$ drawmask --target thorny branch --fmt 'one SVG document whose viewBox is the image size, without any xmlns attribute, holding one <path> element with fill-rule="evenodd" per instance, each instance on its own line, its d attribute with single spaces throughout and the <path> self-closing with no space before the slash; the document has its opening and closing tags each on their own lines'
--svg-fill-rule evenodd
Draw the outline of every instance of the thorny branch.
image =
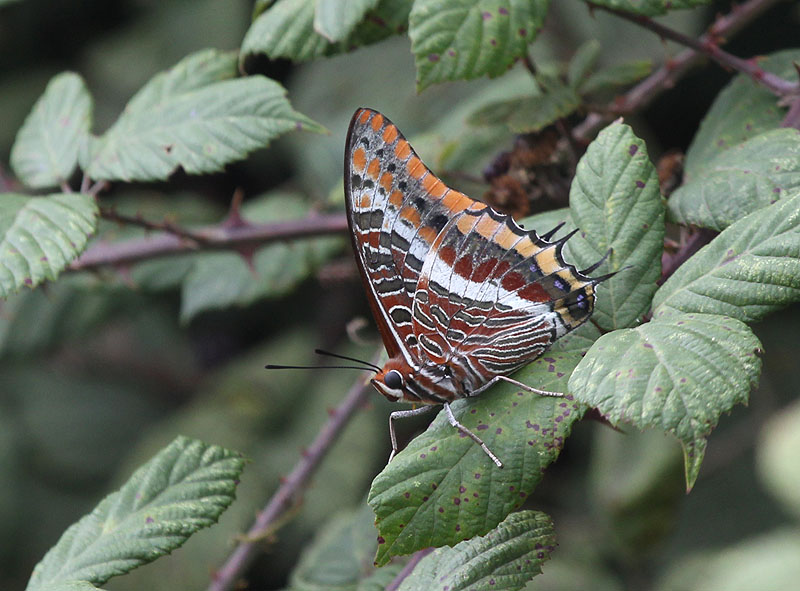
<svg viewBox="0 0 800 591">
<path fill-rule="evenodd" d="M 256 556 L 260 540 L 272 531 L 274 526 L 286 511 L 290 509 L 339 435 L 364 401 L 367 393 L 363 378 L 359 377 L 339 406 L 330 412 L 330 417 L 310 446 L 305 450 L 301 458 L 262 511 L 258 515 L 254 523 L 245 535 L 244 540 L 235 549 L 224 564 L 214 573 L 207 591 L 229 591 L 243 575 Z"/>
<path fill-rule="evenodd" d="M 204 241 L 203 237 L 189 230 L 185 229 L 170 221 L 166 220 L 156 222 L 145 218 L 139 214 L 132 216 L 119 213 L 115 209 L 100 207 L 100 216 L 104 219 L 124 225 L 138 226 L 153 231 L 162 231 L 182 238 L 200 243 Z"/>
<path fill-rule="evenodd" d="M 430 547 L 416 552 L 404 566 L 398 574 L 385 589 L 385 591 L 397 591 L 404 580 L 411 574 L 418 564 L 424 557 L 433 552 L 434 548 Z"/>
<path fill-rule="evenodd" d="M 249 245 L 261 245 L 276 241 L 343 233 L 348 229 L 345 214 L 312 215 L 302 219 L 272 223 L 257 223 L 247 222 L 240 225 L 219 225 L 207 226 L 189 231 L 165 222 L 148 222 L 138 217 L 126 218 L 118 214 L 112 214 L 107 209 L 106 214 L 117 221 L 165 231 L 138 239 L 113 243 L 98 243 L 89 248 L 68 267 L 73 271 L 84 271 L 106 266 L 122 266 L 159 257 L 203 250 L 217 250 L 234 249 Z"/>
<path fill-rule="evenodd" d="M 730 13 L 719 16 L 699 39 L 692 41 L 691 47 L 700 47 L 687 49 L 668 61 L 653 73 L 616 100 L 608 109 L 606 113 L 590 113 L 580 125 L 574 127 L 573 134 L 577 139 L 585 141 L 593 137 L 595 131 L 606 122 L 612 120 L 620 115 L 625 115 L 640 110 L 646 106 L 657 96 L 674 85 L 685 74 L 704 59 L 705 52 L 699 50 L 714 45 L 719 51 L 719 44 L 725 41 L 768 9 L 782 0 L 749 0 L 733 7 Z M 626 13 L 618 15 L 643 25 L 639 18 Z M 592 8 L 609 10 L 601 6 L 592 4 Z M 789 84 L 781 79 L 783 85 Z M 795 93 L 798 87 L 794 85 Z"/>
<path fill-rule="evenodd" d="M 604 10 L 626 20 L 634 22 L 641 26 L 654 32 L 663 38 L 671 40 L 690 48 L 713 59 L 725 67 L 745 73 L 778 96 L 783 96 L 798 93 L 798 84 L 787 81 L 776 75 L 766 71 L 759 67 L 754 60 L 745 60 L 726 52 L 719 47 L 719 41 L 720 33 L 712 28 L 713 33 L 707 34 L 699 39 L 695 39 L 661 24 L 645 16 L 635 15 L 625 11 L 600 5 L 589 3 L 592 8 Z"/>
</svg>

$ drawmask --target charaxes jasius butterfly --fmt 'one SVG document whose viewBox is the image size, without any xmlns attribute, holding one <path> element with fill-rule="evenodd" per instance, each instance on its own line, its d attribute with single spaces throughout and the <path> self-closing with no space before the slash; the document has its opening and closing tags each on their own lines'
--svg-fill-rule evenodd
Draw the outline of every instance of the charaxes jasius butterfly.
<svg viewBox="0 0 800 591">
<path fill-rule="evenodd" d="M 450 423 L 478 443 L 499 467 L 503 465 L 479 437 L 457 421 L 448 404 L 454 400 L 478 395 L 499 380 L 509 381 L 524 389 L 546 395 L 561 395 L 532 388 L 506 376 L 541 355 L 554 341 L 584 323 L 593 311 L 596 285 L 608 277 L 588 278 L 603 260 L 580 272 L 562 258 L 562 246 L 574 232 L 557 241 L 549 242 L 560 226 L 542 236 L 522 229 L 509 217 L 448 187 L 426 167 L 394 124 L 375 110 L 359 109 L 352 118 L 346 142 L 344 179 L 347 213 L 353 246 L 367 296 L 389 358 L 370 383 L 389 400 L 423 404 L 419 409 L 392 412 L 389 420 L 393 459 L 397 446 L 392 420 L 425 412 L 433 405 L 443 404 Z"/>
</svg>

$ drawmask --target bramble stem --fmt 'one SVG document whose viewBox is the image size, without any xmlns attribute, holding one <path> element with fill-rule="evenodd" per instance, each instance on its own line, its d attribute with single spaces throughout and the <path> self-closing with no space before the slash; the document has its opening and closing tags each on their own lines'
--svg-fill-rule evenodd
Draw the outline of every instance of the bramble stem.
<svg viewBox="0 0 800 591">
<path fill-rule="evenodd" d="M 668 39 L 692 49 L 698 53 L 706 55 L 724 66 L 746 74 L 778 96 L 784 96 L 797 93 L 799 88 L 797 83 L 790 82 L 761 68 L 752 60 L 745 60 L 726 52 L 719 47 L 718 40 L 720 34 L 716 29 L 712 29 L 714 33 L 704 35 L 699 39 L 695 39 L 672 29 L 645 16 L 631 14 L 625 11 L 595 4 L 590 2 L 590 6 L 595 9 L 600 9 L 637 24 L 656 33 L 663 38 Z"/>
<path fill-rule="evenodd" d="M 276 241 L 344 233 L 348 230 L 345 214 L 311 215 L 303 219 L 261 224 L 248 222 L 243 225 L 227 227 L 223 224 L 204 227 L 192 230 L 186 230 L 165 222 L 149 222 L 137 217 L 128 217 L 106 210 L 104 217 L 153 229 L 163 230 L 163 232 L 142 238 L 115 243 L 96 243 L 68 266 L 70 271 L 83 271 L 105 266 L 125 265 L 164 256 L 194 252 L 201 248 L 207 250 L 222 250 L 250 244 L 261 245 Z"/>
<path fill-rule="evenodd" d="M 398 574 L 389 585 L 386 586 L 385 591 L 396 591 L 405 579 L 411 574 L 421 560 L 435 549 L 431 547 L 420 550 L 413 554 L 409 561 L 404 566 Z"/>
<path fill-rule="evenodd" d="M 291 472 L 284 480 L 263 510 L 259 512 L 255 521 L 244 537 L 244 541 L 239 544 L 226 561 L 213 575 L 207 591 L 228 591 L 234 587 L 237 581 L 245 572 L 255 558 L 259 545 L 257 541 L 274 530 L 274 526 L 292 505 L 294 501 L 308 482 L 336 440 L 364 401 L 368 390 L 363 382 L 363 378 L 359 377 L 339 406 L 330 412 L 330 417 L 311 444 L 304 452 Z"/>
<path fill-rule="evenodd" d="M 582 123 L 574 128 L 573 135 L 576 139 L 585 141 L 593 137 L 595 131 L 605 123 L 619 116 L 640 110 L 649 104 L 654 98 L 673 86 L 678 80 L 703 59 L 703 53 L 694 49 L 687 49 L 668 61 L 658 69 L 608 106 L 605 113 L 590 113 Z M 772 6 L 782 0 L 750 0 L 733 7 L 730 13 L 718 17 L 701 37 L 696 41 L 701 47 L 711 42 L 717 44 L 725 40 L 739 31 Z M 637 18 L 625 12 L 624 17 L 634 20 Z M 595 8 L 606 10 L 603 6 L 591 5 Z"/>
</svg>

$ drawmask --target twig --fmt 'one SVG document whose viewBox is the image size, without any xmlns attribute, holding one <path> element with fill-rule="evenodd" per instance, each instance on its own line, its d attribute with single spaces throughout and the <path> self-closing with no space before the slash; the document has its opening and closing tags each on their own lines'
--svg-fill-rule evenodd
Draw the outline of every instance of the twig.
<svg viewBox="0 0 800 591">
<path fill-rule="evenodd" d="M 404 579 L 408 577 L 420 561 L 434 550 L 432 547 L 423 549 L 415 553 L 389 585 L 386 586 L 385 591 L 396 591 L 402 583 Z"/>
<path fill-rule="evenodd" d="M 789 109 L 781 123 L 781 127 L 788 128 L 792 128 L 800 130 L 800 95 L 791 102 Z M 798 73 L 800 76 L 800 67 L 796 66 L 798 69 Z"/>
<path fill-rule="evenodd" d="M 204 241 L 203 237 L 189 230 L 183 228 L 167 220 L 159 221 L 154 221 L 148 220 L 139 215 L 131 216 L 118 213 L 114 208 L 100 208 L 100 216 L 104 219 L 126 225 L 132 225 L 155 231 L 160 231 L 200 243 Z"/>
<path fill-rule="evenodd" d="M 672 86 L 687 72 L 703 59 L 703 54 L 693 49 L 687 49 L 668 61 L 652 74 L 639 83 L 625 94 L 614 101 L 606 113 L 590 113 L 584 121 L 573 129 L 573 136 L 580 141 L 586 141 L 594 135 L 595 130 L 615 117 L 640 110 L 646 106 L 657 96 Z M 730 13 L 718 17 L 709 28 L 707 33 L 701 36 L 698 41 L 702 45 L 714 40 L 716 42 L 729 38 L 773 5 L 783 0 L 749 0 L 734 7 Z"/>
<path fill-rule="evenodd" d="M 678 251 L 673 254 L 669 255 L 665 253 L 662 257 L 662 275 L 658 282 L 659 285 L 664 283 L 681 265 L 715 237 L 716 233 L 710 230 L 704 229 L 698 229 L 685 240 L 681 245 Z"/>
<path fill-rule="evenodd" d="M 100 192 L 108 188 L 111 184 L 107 181 L 97 181 L 92 186 L 88 188 L 87 193 L 91 195 L 96 195 Z M 86 177 L 83 178 L 86 179 Z"/>
<path fill-rule="evenodd" d="M 669 39 L 692 49 L 696 52 L 707 55 L 725 67 L 745 73 L 777 95 L 782 96 L 798 93 L 798 84 L 790 82 L 756 65 L 755 61 L 742 59 L 724 51 L 719 46 L 719 34 L 715 29 L 713 35 L 706 34 L 698 40 L 663 25 L 647 17 L 633 14 L 625 11 L 596 4 L 589 2 L 592 8 L 604 10 L 608 12 L 637 24 L 656 33 L 663 38 Z"/>
<path fill-rule="evenodd" d="M 5 192 L 10 192 L 14 190 L 14 183 L 13 179 L 7 172 L 0 162 L 0 191 Z"/>
<path fill-rule="evenodd" d="M 264 534 L 273 532 L 273 525 L 292 504 L 293 500 L 306 485 L 338 436 L 364 401 L 367 390 L 360 376 L 340 405 L 330 413 L 330 419 L 322 428 L 313 442 L 303 454 L 301 458 L 262 511 L 258 515 L 255 522 L 245 535 L 246 540 L 261 539 Z M 256 556 L 258 545 L 255 541 L 243 541 L 232 553 L 222 567 L 215 572 L 207 591 L 228 591 L 233 588 L 237 581 L 245 572 Z"/>
<path fill-rule="evenodd" d="M 536 79 L 537 69 L 533 61 L 528 53 L 526 52 L 523 58 L 523 62 L 526 68 L 535 80 Z"/>
<path fill-rule="evenodd" d="M 77 259 L 70 264 L 69 271 L 83 271 L 105 266 L 123 265 L 165 256 L 195 252 L 199 249 L 216 250 L 235 249 L 244 245 L 255 244 L 260 245 L 276 241 L 344 233 L 347 229 L 347 221 L 344 214 L 330 214 L 328 215 L 313 215 L 302 219 L 282 222 L 261 224 L 249 223 L 234 227 L 226 227 L 222 225 L 208 226 L 184 232 L 187 236 L 164 232 L 142 238 L 115 243 L 98 243 L 89 248 Z"/>
</svg>

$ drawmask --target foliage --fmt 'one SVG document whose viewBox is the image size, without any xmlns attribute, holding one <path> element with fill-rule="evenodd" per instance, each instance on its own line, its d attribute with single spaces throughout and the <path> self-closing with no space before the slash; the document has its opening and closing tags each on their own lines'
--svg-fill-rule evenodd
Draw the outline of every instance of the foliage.
<svg viewBox="0 0 800 591">
<path fill-rule="evenodd" d="M 121 489 L 105 498 L 93 511 L 68 529 L 58 542 L 35 568 L 27 589 L 31 591 L 60 588 L 81 583 L 80 588 L 103 584 L 113 577 L 126 573 L 140 565 L 151 561 L 182 545 L 191 534 L 214 523 L 233 500 L 237 479 L 245 464 L 236 452 L 179 437 L 135 473 Z"/>
<path fill-rule="evenodd" d="M 793 371 L 800 278 L 800 112 L 795 70 L 800 51 L 778 38 L 761 57 L 736 61 L 720 47 L 723 39 L 756 12 L 730 9 L 698 43 L 705 53 L 738 72 L 678 141 L 658 124 L 687 117 L 690 92 L 672 89 L 690 63 L 676 51 L 668 59 L 649 29 L 672 26 L 696 32 L 713 23 L 708 0 L 573 0 L 567 19 L 562 4 L 543 0 L 257 0 L 247 27 L 231 26 L 250 9 L 206 0 L 188 6 L 173 0 L 117 14 L 110 41 L 76 30 L 74 50 L 45 71 L 25 62 L 0 88 L 6 120 L 0 127 L 7 166 L 0 167 L 0 389 L 0 470 L 6 483 L 0 493 L 0 546 L 14 564 L 37 564 L 27 589 L 88 591 L 112 581 L 108 589 L 227 588 L 250 576 L 253 588 L 280 584 L 295 590 L 622 588 L 745 588 L 756 580 L 778 590 L 796 580 L 800 476 L 791 452 L 800 440 Z M 451 406 L 456 419 L 482 437 L 505 464 L 500 469 L 441 412 L 385 466 L 387 404 L 377 399 L 355 419 L 336 421 L 364 407 L 356 396 L 339 403 L 355 377 L 345 372 L 263 372 L 263 364 L 316 365 L 308 353 L 321 344 L 349 356 L 368 359 L 378 338 L 351 320 L 368 309 L 348 247 L 342 212 L 341 153 L 347 121 L 358 106 L 375 106 L 395 120 L 425 161 L 452 186 L 514 212 L 522 226 L 557 240 L 576 230 L 562 248 L 565 261 L 602 279 L 592 320 L 558 341 L 513 378 L 561 397 L 539 396 L 507 382 Z M 12 42 L 27 43 L 30 3 L 0 2 Z M 751 393 L 764 373 L 788 368 L 761 391 L 786 384 L 786 409 L 779 412 Z M 271 545 L 249 576 L 231 550 L 231 541 L 245 549 Z M 276 515 L 244 537 L 254 517 L 278 489 Z M 687 146 L 684 175 L 672 174 L 664 149 Z M 655 91 L 676 105 L 673 117 L 644 110 Z M 154 456 L 82 519 L 80 513 L 149 456 Z M 705 477 L 723 466 L 742 479 L 733 485 Z M 741 445 L 755 449 L 757 472 L 744 472 Z M 239 498 L 218 526 L 207 530 L 231 503 L 243 472 Z M 753 524 L 729 517 L 759 507 Z M 28 573 L 17 568 L 6 580 L 21 587 Z M 748 0 L 748 8 L 770 8 L 773 0 Z M 758 479 L 771 497 L 758 497 Z"/>
</svg>

